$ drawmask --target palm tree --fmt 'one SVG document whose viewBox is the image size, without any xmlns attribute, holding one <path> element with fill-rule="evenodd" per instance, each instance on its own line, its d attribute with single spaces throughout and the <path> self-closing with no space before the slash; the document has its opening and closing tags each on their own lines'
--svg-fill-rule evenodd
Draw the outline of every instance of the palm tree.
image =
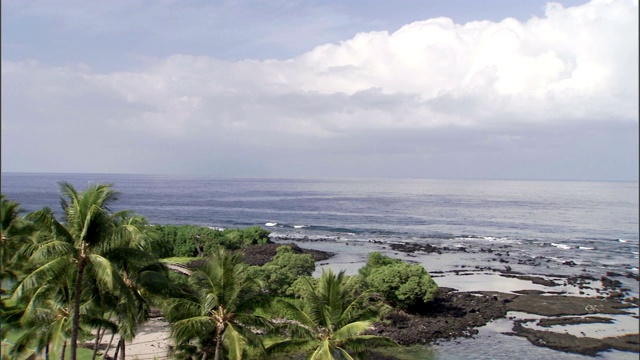
<svg viewBox="0 0 640 360">
<path fill-rule="evenodd" d="M 116 198 L 116 193 L 109 184 L 98 184 L 92 185 L 82 192 L 78 192 L 70 183 L 61 182 L 60 187 L 62 195 L 61 202 L 65 218 L 64 225 L 56 219 L 52 210 L 47 208 L 31 213 L 27 217 L 46 230 L 48 236 L 44 241 L 34 244 L 26 249 L 33 263 L 37 265 L 36 269 L 24 278 L 14 292 L 14 296 L 20 297 L 32 290 L 52 280 L 66 275 L 69 267 L 73 268 L 75 274 L 71 291 L 73 298 L 71 313 L 72 319 L 71 323 L 70 354 L 71 360 L 76 360 L 80 325 L 82 294 L 88 276 L 102 289 L 116 294 L 127 302 L 133 301 L 132 296 L 119 272 L 103 254 L 121 246 L 124 240 L 119 231 L 117 224 L 110 213 L 109 206 Z"/>
<path fill-rule="evenodd" d="M 361 334 L 371 326 L 370 318 L 377 313 L 373 307 L 365 305 L 365 301 L 368 296 L 366 292 L 358 296 L 354 295 L 350 290 L 349 279 L 345 278 L 344 270 L 336 275 L 331 269 L 327 272 L 323 269 L 322 275 L 319 280 L 316 288 L 307 278 L 303 278 L 307 288 L 303 297 L 305 308 L 286 303 L 294 317 L 295 323 L 286 323 L 288 329 L 294 337 L 271 345 L 266 349 L 269 354 L 283 351 L 315 349 L 309 358 L 313 360 L 353 359 L 352 354 L 357 354 L 371 348 L 383 346 L 397 346 L 395 342 L 385 337 Z"/>
<path fill-rule="evenodd" d="M 60 358 L 64 359 L 66 345 L 71 335 L 71 309 L 74 305 L 71 290 L 73 283 L 73 273 L 68 276 L 52 279 L 47 283 L 38 288 L 33 288 L 21 298 L 17 299 L 23 307 L 19 319 L 20 328 L 27 330 L 16 341 L 10 353 L 15 356 L 26 350 L 27 346 L 34 344 L 38 353 L 45 350 L 45 355 L 48 360 L 50 352 L 56 353 L 60 351 Z"/>
<path fill-rule="evenodd" d="M 3 193 L 0 197 L 0 261 L 0 284 L 3 286 L 9 284 L 5 281 L 15 281 L 18 276 L 18 267 L 19 263 L 18 258 L 20 248 L 30 242 L 30 238 L 34 230 L 31 223 L 18 216 L 23 211 L 20 207 L 19 203 L 7 199 Z M 7 289 L 0 288 L 0 294 L 5 294 Z"/>
<path fill-rule="evenodd" d="M 19 321 L 22 311 L 21 307 L 14 304 L 8 306 L 5 302 L 5 295 L 10 292 L 9 286 L 18 279 L 22 266 L 19 258 L 20 248 L 29 243 L 32 229 L 29 222 L 18 216 L 23 211 L 17 202 L 7 199 L 3 193 L 0 197 L 0 305 L 0 337 L 4 339 L 6 333 L 11 329 L 15 329 L 20 326 Z"/>
<path fill-rule="evenodd" d="M 158 243 L 156 233 L 144 218 L 129 211 L 123 211 L 112 214 L 117 226 L 117 236 L 121 237 L 120 246 L 103 254 L 118 270 L 124 282 L 132 296 L 132 301 L 119 301 L 113 302 L 115 296 L 108 294 L 100 294 L 101 299 L 111 298 L 111 310 L 116 315 L 117 330 L 122 340 L 130 341 L 134 337 L 137 327 L 148 320 L 151 307 L 157 300 L 169 297 L 174 288 L 169 278 L 168 268 L 153 255 L 153 248 Z M 100 327 L 98 327 L 96 338 L 96 349 L 100 339 Z M 119 344 L 124 347 L 124 341 Z"/>
<path fill-rule="evenodd" d="M 196 341 L 200 343 L 202 359 L 207 359 L 213 346 L 214 348 L 214 360 L 221 359 L 222 346 L 226 351 L 228 359 L 242 359 L 246 345 L 257 344 L 260 348 L 262 343 L 250 327 L 264 327 L 270 325 L 267 319 L 252 314 L 256 303 L 262 296 L 257 287 L 257 281 L 248 275 L 247 265 L 240 261 L 239 255 L 226 252 L 224 248 L 214 249 L 212 259 L 190 276 L 189 281 L 195 292 L 192 298 L 173 299 L 165 312 L 171 324 L 171 332 L 177 346 L 183 346 Z"/>
</svg>

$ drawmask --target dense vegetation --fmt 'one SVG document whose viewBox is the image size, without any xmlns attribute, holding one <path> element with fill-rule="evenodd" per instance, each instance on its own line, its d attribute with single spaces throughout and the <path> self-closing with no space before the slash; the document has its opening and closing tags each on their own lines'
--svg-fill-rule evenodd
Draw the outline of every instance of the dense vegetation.
<svg viewBox="0 0 640 360">
<path fill-rule="evenodd" d="M 425 269 L 420 264 L 409 264 L 398 259 L 394 259 L 386 256 L 378 252 L 373 252 L 369 254 L 367 262 L 364 268 L 359 269 L 359 273 L 364 279 L 366 286 L 371 290 L 381 295 L 389 302 L 396 307 L 409 310 L 423 307 L 433 300 L 436 296 L 438 291 L 438 286 Z"/>
<path fill-rule="evenodd" d="M 158 238 L 162 240 L 163 246 L 156 247 L 154 255 L 161 258 L 174 257 L 189 257 L 202 256 L 209 253 L 217 246 L 222 246 L 228 249 L 236 250 L 248 245 L 263 244 L 269 242 L 269 232 L 258 226 L 250 227 L 243 230 L 237 229 L 228 229 L 220 230 L 201 226 L 187 225 L 156 225 L 154 230 L 158 232 Z"/>
<path fill-rule="evenodd" d="M 240 249 L 269 242 L 269 232 L 259 227 L 243 229 L 217 229 L 188 225 L 151 225 L 142 217 L 127 211 L 111 212 L 109 208 L 116 196 L 110 185 L 96 183 L 80 193 L 68 183 L 60 183 L 64 220 L 57 219 L 52 210 L 47 208 L 23 215 L 19 204 L 2 196 L 2 232 L 0 255 L 2 339 L 9 333 L 18 334 L 13 344 L 3 343 L 2 358 L 15 358 L 33 353 L 47 359 L 51 357 L 77 359 L 79 343 L 94 341 L 93 359 L 98 356 L 98 344 L 110 338 L 105 354 L 124 358 L 126 346 L 149 317 L 151 309 L 160 309 L 170 324 L 174 345 L 172 356 L 177 359 L 238 359 L 300 356 L 312 359 L 354 359 L 373 347 L 396 345 L 390 339 L 363 334 L 389 305 L 406 309 L 430 303 L 437 291 L 437 285 L 420 265 L 410 265 L 374 252 L 356 277 L 329 271 L 314 279 L 315 264 L 311 255 L 294 253 L 289 246 L 280 246 L 274 258 L 263 266 L 250 266 L 243 262 Z M 192 272 L 189 276 L 176 274 L 167 268 L 167 262 L 176 262 L 175 258 L 191 258 Z M 115 334 L 120 341 L 112 345 Z"/>
</svg>

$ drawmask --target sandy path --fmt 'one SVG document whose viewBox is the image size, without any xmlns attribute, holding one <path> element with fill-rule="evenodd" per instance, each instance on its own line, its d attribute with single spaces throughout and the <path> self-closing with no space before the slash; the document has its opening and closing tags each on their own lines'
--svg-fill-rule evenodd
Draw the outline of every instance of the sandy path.
<svg viewBox="0 0 640 360">
<path fill-rule="evenodd" d="M 137 360 L 147 360 L 158 359 L 156 360 L 170 359 L 168 354 L 171 341 L 169 337 L 169 324 L 162 318 L 151 318 L 146 324 L 140 327 L 136 336 L 132 342 L 126 344 L 126 359 Z M 100 352 L 104 352 L 111 336 L 108 333 L 103 340 Z M 115 346 L 120 338 L 117 335 L 113 341 L 111 348 L 108 355 L 113 356 L 115 352 Z"/>
</svg>

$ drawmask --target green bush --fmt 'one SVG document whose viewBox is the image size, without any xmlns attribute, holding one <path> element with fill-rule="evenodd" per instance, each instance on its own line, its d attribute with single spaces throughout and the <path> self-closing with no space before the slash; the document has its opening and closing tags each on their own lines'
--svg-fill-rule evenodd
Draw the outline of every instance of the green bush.
<svg viewBox="0 0 640 360">
<path fill-rule="evenodd" d="M 240 249 L 240 245 L 236 245 L 233 240 L 229 235 L 233 233 L 238 229 L 227 229 L 223 230 L 211 229 L 207 228 L 208 231 L 202 231 L 201 240 L 203 248 L 203 252 L 206 254 L 211 254 L 218 246 L 222 246 L 227 249 L 232 250 Z"/>
<path fill-rule="evenodd" d="M 245 246 L 260 244 L 265 244 L 269 242 L 269 231 L 265 230 L 258 226 L 255 226 L 244 229 L 226 229 L 221 232 L 220 244 L 229 249 L 235 250 Z"/>
<path fill-rule="evenodd" d="M 160 233 L 163 240 L 171 245 L 169 247 L 172 251 L 171 256 L 186 257 L 193 257 L 198 255 L 197 247 L 194 238 L 194 236 L 198 234 L 198 229 L 199 227 L 191 225 L 157 225 L 157 229 Z"/>
<path fill-rule="evenodd" d="M 312 256 L 308 254 L 298 254 L 294 253 L 290 246 L 283 245 L 277 248 L 276 253 L 273 260 L 259 268 L 259 277 L 265 282 L 267 290 L 273 294 L 283 295 L 287 293 L 287 289 L 299 278 L 305 276 L 311 276 L 315 270 L 315 262 Z"/>
<path fill-rule="evenodd" d="M 425 269 L 420 264 L 409 264 L 402 261 L 385 256 L 379 253 L 373 253 L 369 255 L 369 260 L 361 273 L 368 274 L 364 278 L 366 285 L 373 291 L 378 293 L 398 308 L 407 309 L 415 308 L 429 303 L 437 296 L 438 290 L 438 286 Z"/>
<path fill-rule="evenodd" d="M 269 238 L 270 232 L 264 229 L 259 226 L 253 226 L 242 230 L 242 237 L 244 245 L 248 245 L 265 244 L 270 242 Z"/>
<path fill-rule="evenodd" d="M 315 288 L 317 284 L 318 279 L 314 278 L 311 276 L 301 276 L 292 283 L 286 291 L 286 295 L 297 298 L 302 299 L 306 298 L 309 294 L 309 288 L 305 281 L 309 281 L 313 286 Z"/>
<path fill-rule="evenodd" d="M 389 265 L 398 264 L 402 263 L 402 260 L 389 257 L 384 255 L 379 252 L 373 252 L 368 255 L 368 257 L 366 265 L 358 270 L 359 274 L 366 278 L 368 277 L 372 270 L 384 266 Z"/>
<path fill-rule="evenodd" d="M 208 227 L 189 225 L 157 225 L 155 228 L 163 242 L 164 246 L 161 257 L 188 257 L 203 256 L 209 253 L 216 247 L 221 245 L 226 248 L 231 250 L 235 250 L 245 246 L 257 244 L 269 243 L 269 232 L 258 226 L 251 227 L 244 229 L 226 229 L 222 230 L 212 229 Z"/>
</svg>

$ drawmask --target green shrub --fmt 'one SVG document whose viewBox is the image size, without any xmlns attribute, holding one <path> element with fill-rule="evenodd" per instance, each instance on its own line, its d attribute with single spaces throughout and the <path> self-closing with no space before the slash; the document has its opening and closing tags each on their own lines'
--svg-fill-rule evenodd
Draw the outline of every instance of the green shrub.
<svg viewBox="0 0 640 360">
<path fill-rule="evenodd" d="M 425 269 L 420 264 L 409 264 L 402 261 L 385 256 L 379 253 L 371 253 L 366 266 L 360 269 L 362 274 L 367 274 L 364 278 L 366 285 L 373 291 L 378 293 L 395 306 L 404 309 L 409 309 L 421 306 L 429 303 L 437 296 L 438 290 L 438 286 Z"/>
<path fill-rule="evenodd" d="M 366 278 L 367 278 L 372 270 L 383 266 L 397 264 L 402 263 L 402 260 L 389 257 L 384 255 L 379 252 L 371 252 L 368 256 L 366 265 L 358 270 L 359 274 Z"/>
<path fill-rule="evenodd" d="M 225 229 L 222 233 L 222 237 L 220 240 L 220 244 L 229 249 L 235 250 L 245 246 L 260 244 L 265 244 L 269 242 L 269 231 L 265 230 L 258 226 L 254 226 L 244 229 Z"/>
<path fill-rule="evenodd" d="M 251 227 L 244 229 L 228 229 L 220 230 L 202 226 L 188 225 L 157 225 L 154 229 L 158 232 L 164 246 L 161 251 L 161 257 L 188 257 L 203 256 L 211 252 L 216 247 L 221 245 L 226 248 L 232 250 L 239 249 L 244 246 L 269 243 L 269 232 L 258 226 Z"/>
<path fill-rule="evenodd" d="M 222 235 L 219 241 L 221 245 L 228 249 L 232 250 L 236 250 L 241 248 L 244 243 L 242 230 L 236 229 L 226 229 L 221 232 Z"/>
<path fill-rule="evenodd" d="M 277 248 L 276 253 L 272 261 L 259 268 L 259 277 L 265 282 L 267 290 L 273 294 L 283 295 L 287 293 L 287 289 L 299 278 L 305 276 L 311 276 L 315 270 L 315 262 L 312 256 L 308 254 L 298 254 L 294 253 L 290 246 L 283 245 Z"/>
<path fill-rule="evenodd" d="M 198 234 L 198 229 L 199 227 L 191 225 L 158 225 L 157 228 L 160 233 L 163 240 L 171 244 L 172 253 L 171 256 L 186 257 L 193 257 L 198 255 L 197 247 L 194 238 L 194 236 Z"/>
<path fill-rule="evenodd" d="M 248 245 L 265 244 L 270 242 L 269 238 L 270 232 L 264 229 L 259 226 L 253 226 L 242 230 L 242 237 L 244 245 Z"/>
<path fill-rule="evenodd" d="M 286 295 L 289 296 L 302 299 L 308 295 L 308 287 L 305 281 L 309 281 L 312 284 L 317 284 L 317 280 L 311 276 L 302 276 L 297 279 L 290 285 L 286 291 Z"/>
</svg>

